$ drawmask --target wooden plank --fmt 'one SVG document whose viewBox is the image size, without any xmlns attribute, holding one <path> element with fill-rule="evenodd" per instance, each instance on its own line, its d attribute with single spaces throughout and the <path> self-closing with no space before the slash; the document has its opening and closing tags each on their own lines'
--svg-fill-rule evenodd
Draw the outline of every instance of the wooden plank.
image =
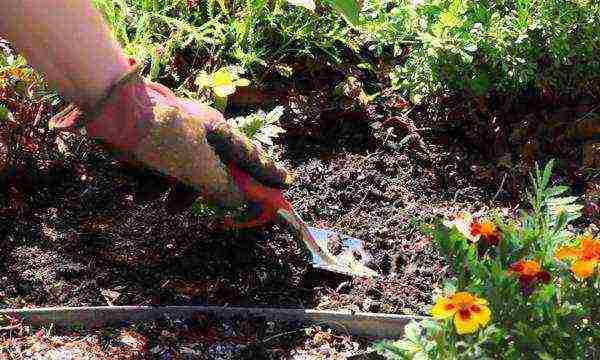
<svg viewBox="0 0 600 360">
<path fill-rule="evenodd" d="M 203 314 L 225 319 L 236 317 L 248 318 L 259 317 L 274 321 L 296 321 L 303 324 L 325 324 L 340 332 L 354 335 L 378 338 L 397 338 L 403 335 L 404 326 L 412 320 L 426 319 L 422 317 L 388 314 L 358 313 L 297 309 L 271 308 L 254 308 L 207 306 L 169 306 L 161 307 L 139 306 L 102 306 L 98 307 L 68 307 L 13 309 L 0 310 L 0 314 L 14 316 L 34 325 L 54 325 L 64 327 L 80 326 L 85 328 L 89 328 L 148 320 L 156 320 L 166 318 L 188 318 L 198 314 Z"/>
</svg>

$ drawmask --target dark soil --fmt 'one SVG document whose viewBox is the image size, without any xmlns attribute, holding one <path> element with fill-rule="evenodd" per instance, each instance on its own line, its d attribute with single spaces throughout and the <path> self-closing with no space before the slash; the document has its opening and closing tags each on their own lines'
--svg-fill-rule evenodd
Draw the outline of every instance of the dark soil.
<svg viewBox="0 0 600 360">
<path fill-rule="evenodd" d="M 304 118 L 321 130 L 317 133 L 294 133 L 292 124 L 283 122 L 291 130 L 279 148 L 282 160 L 296 175 L 296 181 L 287 194 L 302 217 L 311 225 L 334 228 L 346 234 L 363 240 L 374 256 L 371 266 L 383 275 L 377 280 L 351 279 L 311 269 L 303 251 L 287 232 L 276 227 L 262 231 L 226 232 L 219 230 L 219 220 L 207 212 L 199 216 L 186 207 L 173 207 L 187 192 L 181 186 L 149 172 L 124 166 L 86 139 L 78 136 L 68 136 L 61 151 L 52 143 L 34 156 L 25 157 L 5 176 L 0 205 L 4 217 L 0 227 L 0 240 L 3 251 L 0 255 L 0 302 L 5 306 L 199 304 L 297 307 L 425 314 L 433 292 L 447 274 L 442 260 L 421 230 L 434 216 L 460 209 L 484 210 L 493 206 L 512 206 L 526 182 L 522 166 L 505 172 L 481 153 L 471 154 L 473 135 L 447 130 L 441 134 L 410 131 L 415 128 L 432 129 L 435 124 L 425 113 L 416 113 L 409 119 L 390 123 L 366 120 L 375 117 L 349 113 L 334 120 L 329 113 L 316 119 Z M 503 173 L 509 175 L 504 185 L 498 180 Z M 484 166 L 492 172 L 481 175 Z M 577 176 L 570 184 L 582 180 Z"/>
<path fill-rule="evenodd" d="M 1 231 L 3 252 L 1 256 L 0 299 L 6 306 L 195 304 L 272 306 L 360 310 L 399 313 L 424 313 L 432 292 L 446 274 L 440 258 L 419 229 L 436 214 L 454 207 L 469 207 L 475 201 L 485 199 L 486 192 L 474 186 L 458 196 L 456 191 L 470 180 L 457 175 L 451 178 L 433 170 L 432 161 L 440 166 L 449 160 L 442 152 L 427 160 L 411 144 L 401 148 L 393 141 L 381 142 L 369 131 L 356 131 L 356 127 L 342 124 L 337 128 L 335 141 L 325 142 L 312 138 L 287 139 L 282 158 L 297 175 L 294 185 L 287 193 L 302 217 L 312 225 L 332 227 L 363 240 L 375 256 L 371 265 L 383 275 L 378 281 L 355 280 L 311 270 L 302 250 L 287 233 L 276 227 L 262 231 L 234 233 L 219 230 L 217 219 L 209 215 L 197 216 L 189 209 L 176 213 L 169 206 L 169 198 L 178 198 L 180 187 L 151 173 L 127 168 L 83 138 L 69 137 L 72 154 L 61 160 L 58 155 L 29 159 L 9 177 L 3 203 L 5 216 Z"/>
</svg>

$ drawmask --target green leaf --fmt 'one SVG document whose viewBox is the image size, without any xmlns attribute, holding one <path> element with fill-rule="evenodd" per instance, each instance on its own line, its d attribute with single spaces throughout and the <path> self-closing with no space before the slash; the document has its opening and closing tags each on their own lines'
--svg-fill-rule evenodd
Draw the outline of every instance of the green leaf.
<svg viewBox="0 0 600 360">
<path fill-rule="evenodd" d="M 541 180 L 540 188 L 544 189 L 546 188 L 551 176 L 554 163 L 554 161 L 552 158 L 546 165 L 544 169 L 543 176 Z"/>
<path fill-rule="evenodd" d="M 356 0 L 326 0 L 337 12 L 341 14 L 348 23 L 354 26 L 358 26 L 359 22 L 359 8 L 358 4 Z"/>
<path fill-rule="evenodd" d="M 200 88 L 205 88 L 210 87 L 211 81 L 210 76 L 205 72 L 201 72 L 196 78 L 194 83 Z"/>
<path fill-rule="evenodd" d="M 279 121 L 279 120 L 284 113 L 284 107 L 282 106 L 277 106 L 266 115 L 265 120 L 267 124 L 273 124 Z"/>
<path fill-rule="evenodd" d="M 248 79 L 242 78 L 240 78 L 234 82 L 235 86 L 240 87 L 245 87 L 250 85 L 250 81 Z"/>
<path fill-rule="evenodd" d="M 547 201 L 548 206 L 560 206 L 558 205 L 566 206 L 571 204 L 575 202 L 578 198 L 575 196 L 569 196 L 565 197 L 555 198 Z"/>
<path fill-rule="evenodd" d="M 469 53 L 465 51 L 461 51 L 460 53 L 461 59 L 462 59 L 464 63 L 469 64 L 473 62 L 474 56 Z"/>
<path fill-rule="evenodd" d="M 411 321 L 410 323 L 406 325 L 404 329 L 405 335 L 406 338 L 414 342 L 418 342 L 421 334 L 422 329 L 420 325 L 415 321 Z"/>
<path fill-rule="evenodd" d="M 0 121 L 4 121 L 8 119 L 9 117 L 10 111 L 4 105 L 0 104 Z"/>
<path fill-rule="evenodd" d="M 454 13 L 450 12 L 446 12 L 442 13 L 439 18 L 439 20 L 445 27 L 452 28 L 457 26 L 460 24 L 460 20 Z"/>
<path fill-rule="evenodd" d="M 438 333 L 442 331 L 442 326 L 439 321 L 429 320 L 422 320 L 421 322 L 420 320 L 420 325 L 426 332 L 428 337 L 435 337 Z"/>
<path fill-rule="evenodd" d="M 470 87 L 476 95 L 481 96 L 485 95 L 490 87 L 491 82 L 487 74 L 485 73 L 480 73 L 474 78 L 469 81 L 469 85 Z"/>
<path fill-rule="evenodd" d="M 427 354 L 423 352 L 416 352 L 413 357 L 412 359 L 415 360 L 428 360 L 430 359 L 428 355 L 427 357 Z"/>
<path fill-rule="evenodd" d="M 213 90 L 216 96 L 221 98 L 225 98 L 230 95 L 234 94 L 236 89 L 235 85 L 231 84 L 224 84 L 217 86 L 213 87 Z"/>
<path fill-rule="evenodd" d="M 451 282 L 447 282 L 445 283 L 444 284 L 444 294 L 449 295 L 453 294 L 458 291 L 455 284 Z"/>
<path fill-rule="evenodd" d="M 479 49 L 478 48 L 476 44 L 469 44 L 464 47 L 464 50 L 471 52 L 475 52 Z"/>
<path fill-rule="evenodd" d="M 404 340 L 400 340 L 395 342 L 394 341 L 393 346 L 394 346 L 401 350 L 411 353 L 415 353 L 420 351 L 421 350 L 421 346 L 417 343 L 412 341 Z"/>
<path fill-rule="evenodd" d="M 549 354 L 545 352 L 538 352 L 537 355 L 538 356 L 540 360 L 554 360 L 555 358 Z"/>
<path fill-rule="evenodd" d="M 567 186 L 555 186 L 548 189 L 547 192 L 548 197 L 554 197 L 560 195 L 565 192 L 569 190 L 569 187 Z"/>
<path fill-rule="evenodd" d="M 405 351 L 401 349 L 398 345 L 399 341 L 389 341 L 383 340 L 385 341 L 380 341 L 373 344 L 373 348 L 380 354 L 385 355 L 394 355 L 400 358 L 405 358 Z"/>
</svg>

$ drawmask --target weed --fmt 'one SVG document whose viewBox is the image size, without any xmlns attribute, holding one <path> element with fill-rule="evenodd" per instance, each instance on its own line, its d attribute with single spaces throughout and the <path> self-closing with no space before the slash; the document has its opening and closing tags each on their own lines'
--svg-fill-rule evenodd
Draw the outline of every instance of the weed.
<svg viewBox="0 0 600 360">
<path fill-rule="evenodd" d="M 267 113 L 261 110 L 255 113 L 245 117 L 238 117 L 233 119 L 236 126 L 239 129 L 248 137 L 257 141 L 263 145 L 269 147 L 269 148 L 273 146 L 273 139 L 286 131 L 276 124 L 283 114 L 284 110 L 283 106 L 279 106 Z"/>
</svg>

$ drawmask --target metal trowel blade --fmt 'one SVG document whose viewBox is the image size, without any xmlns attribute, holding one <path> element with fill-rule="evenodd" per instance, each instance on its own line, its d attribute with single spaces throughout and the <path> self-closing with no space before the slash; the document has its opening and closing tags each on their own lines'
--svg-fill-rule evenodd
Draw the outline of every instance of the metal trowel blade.
<svg viewBox="0 0 600 360">
<path fill-rule="evenodd" d="M 343 235 L 331 229 L 308 227 L 295 212 L 283 210 L 279 210 L 278 214 L 280 219 L 293 230 L 311 254 L 313 267 L 333 272 L 355 277 L 375 277 L 379 274 L 365 265 L 371 258 L 370 254 L 364 249 L 364 244 L 361 240 L 351 237 Z"/>
</svg>

